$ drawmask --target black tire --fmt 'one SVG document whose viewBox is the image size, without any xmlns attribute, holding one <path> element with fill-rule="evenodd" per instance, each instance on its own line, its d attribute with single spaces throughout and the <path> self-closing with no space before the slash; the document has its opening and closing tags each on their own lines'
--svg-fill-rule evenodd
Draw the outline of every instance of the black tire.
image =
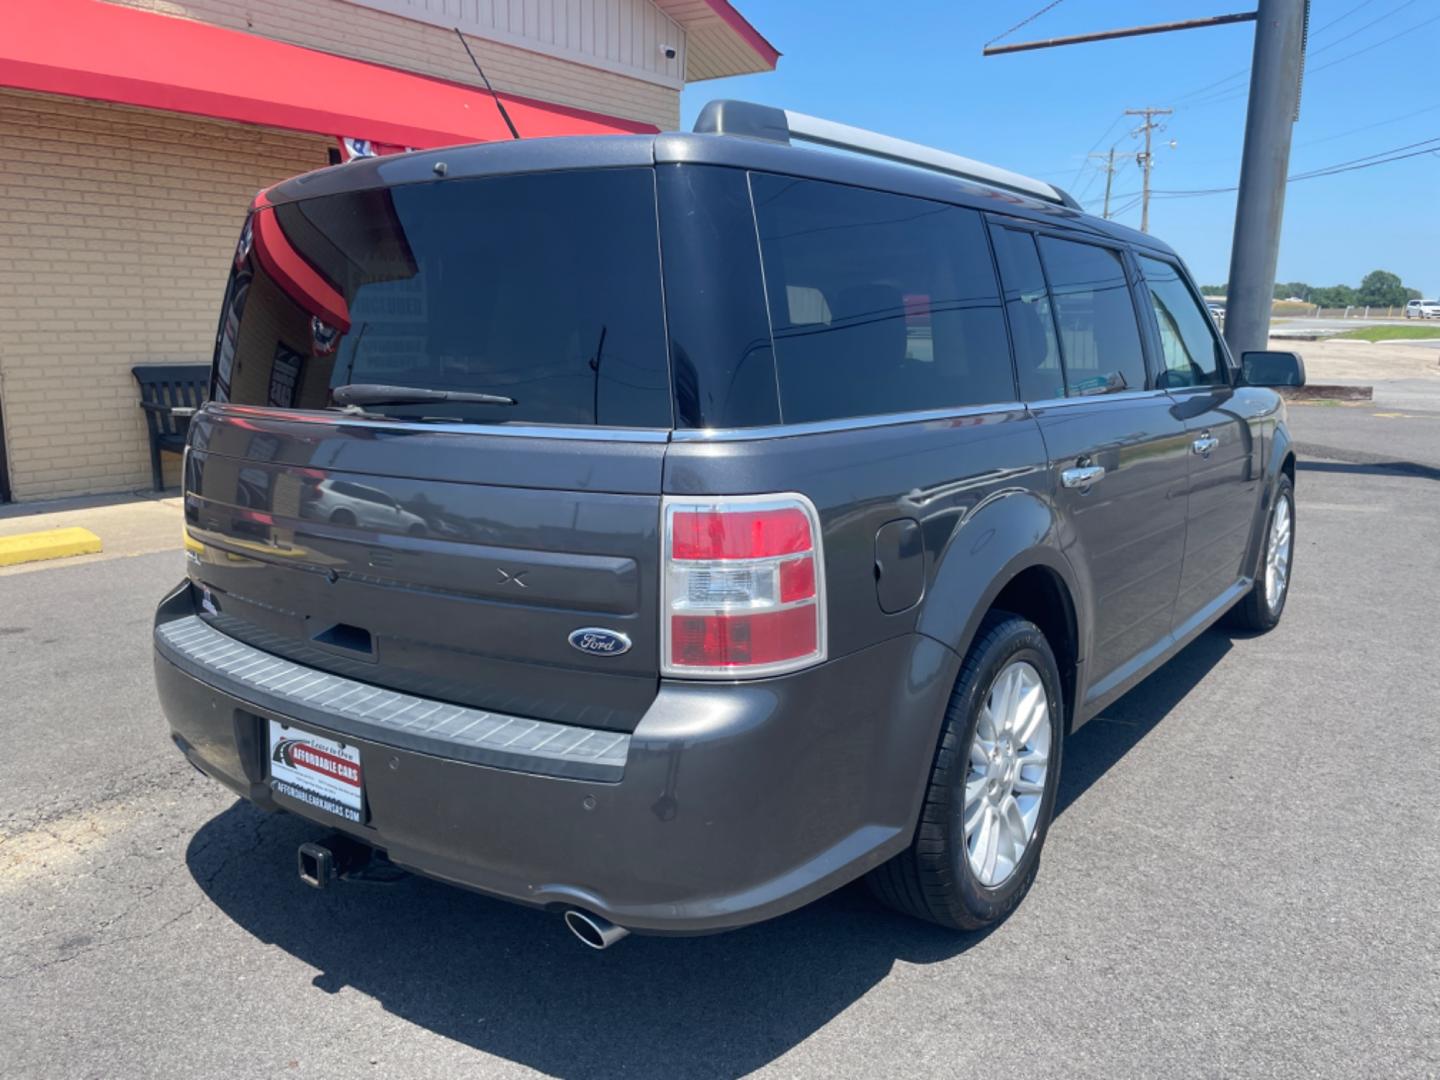
<svg viewBox="0 0 1440 1080">
<path fill-rule="evenodd" d="M 1254 585 L 1248 594 L 1231 609 L 1226 621 L 1233 628 L 1244 632 L 1263 633 L 1275 628 L 1283 614 L 1289 591 L 1289 580 L 1294 560 L 1295 515 L 1293 485 L 1288 475 L 1282 474 L 1277 484 L 1261 540 Z M 1268 547 L 1277 511 L 1284 505 L 1290 514 L 1290 543 L 1285 585 L 1275 605 L 1268 603 L 1266 588 L 1267 558 Z"/>
<path fill-rule="evenodd" d="M 343 508 L 334 510 L 330 516 L 330 522 L 335 525 L 347 527 L 356 526 L 357 520 L 353 512 Z"/>
<path fill-rule="evenodd" d="M 993 924 L 1007 916 L 1026 894 L 1037 873 L 1040 853 L 1054 810 L 1063 746 L 1063 702 L 1059 673 L 1050 645 L 1038 626 L 1014 614 L 997 611 L 987 614 L 966 657 L 948 704 L 916 834 L 909 848 L 868 875 L 869 888 L 885 904 L 901 912 L 951 928 L 973 931 Z M 993 888 L 983 885 L 970 866 L 963 832 L 964 786 L 980 712 L 999 674 L 1014 660 L 1025 659 L 1038 670 L 1048 699 L 1050 723 L 1050 759 L 1032 838 L 1010 876 Z"/>
</svg>

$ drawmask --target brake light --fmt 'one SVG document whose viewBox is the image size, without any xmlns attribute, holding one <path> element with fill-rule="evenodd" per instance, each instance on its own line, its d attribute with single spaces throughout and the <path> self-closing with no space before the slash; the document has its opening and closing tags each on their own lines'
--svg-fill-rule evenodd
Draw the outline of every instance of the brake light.
<svg viewBox="0 0 1440 1080">
<path fill-rule="evenodd" d="M 779 674 L 823 661 L 826 648 L 823 558 L 818 516 L 811 501 L 798 494 L 695 499 L 667 498 L 664 505 L 664 608 L 662 624 L 662 672 L 675 676 L 737 678 Z"/>
</svg>

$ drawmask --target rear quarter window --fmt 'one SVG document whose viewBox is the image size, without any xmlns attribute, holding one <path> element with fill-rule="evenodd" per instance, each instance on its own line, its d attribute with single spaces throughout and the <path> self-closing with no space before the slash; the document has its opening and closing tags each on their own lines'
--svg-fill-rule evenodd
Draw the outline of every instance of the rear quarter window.
<svg viewBox="0 0 1440 1080">
<path fill-rule="evenodd" d="M 783 422 L 793 423 L 1013 401 L 1015 392 L 1009 347 L 990 250 L 980 215 L 972 210 L 926 200 L 789 177 L 753 173 L 751 186 L 761 251 Z"/>
</svg>

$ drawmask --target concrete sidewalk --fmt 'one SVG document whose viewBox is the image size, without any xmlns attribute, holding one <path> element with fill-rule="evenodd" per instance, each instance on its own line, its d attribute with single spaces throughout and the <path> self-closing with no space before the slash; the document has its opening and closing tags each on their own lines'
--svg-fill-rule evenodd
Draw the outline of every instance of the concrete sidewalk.
<svg viewBox="0 0 1440 1080">
<path fill-rule="evenodd" d="M 180 551 L 182 547 L 182 500 L 179 495 L 165 495 L 146 492 L 113 495 L 81 497 L 0 507 L 0 539 L 55 530 L 79 528 L 88 530 L 100 538 L 102 549 L 99 553 L 74 556 L 64 559 L 66 566 L 170 550 Z M 0 567 L 0 576 L 27 572 L 55 565 L 54 560 Z"/>
</svg>

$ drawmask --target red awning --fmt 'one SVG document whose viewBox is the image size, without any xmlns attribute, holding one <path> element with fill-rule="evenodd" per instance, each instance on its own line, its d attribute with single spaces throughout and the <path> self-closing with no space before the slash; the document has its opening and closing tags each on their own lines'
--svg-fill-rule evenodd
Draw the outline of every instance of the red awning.
<svg viewBox="0 0 1440 1080">
<path fill-rule="evenodd" d="M 491 98 L 482 90 L 171 16 L 165 16 L 91 0 L 45 0 L 41 3 L 8 4 L 0 28 L 0 85 L 333 136 L 349 136 L 419 148 L 510 138 Z M 656 131 L 654 126 L 504 94 L 505 105 L 523 137 Z"/>
</svg>

